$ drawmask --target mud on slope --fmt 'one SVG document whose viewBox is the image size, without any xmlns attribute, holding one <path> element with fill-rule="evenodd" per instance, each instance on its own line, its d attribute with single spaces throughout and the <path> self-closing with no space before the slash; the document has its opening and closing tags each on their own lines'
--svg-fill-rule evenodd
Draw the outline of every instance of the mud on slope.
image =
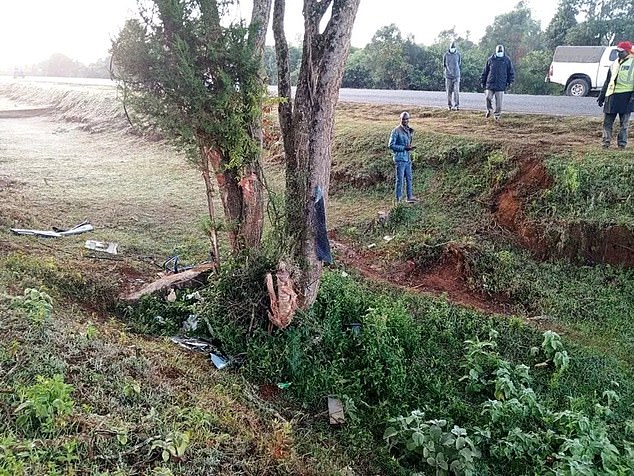
<svg viewBox="0 0 634 476">
<path fill-rule="evenodd" d="M 561 258 L 572 260 L 581 259 L 588 263 L 605 263 L 630 267 L 634 267 L 634 234 L 632 230 L 622 225 L 604 226 L 581 222 L 561 222 L 549 224 L 536 221 L 527 217 L 525 211 L 527 203 L 535 196 L 553 185 L 553 178 L 548 174 L 542 157 L 529 156 L 519 160 L 519 171 L 512 180 L 507 183 L 495 197 L 492 207 L 492 213 L 499 224 L 514 233 L 518 244 L 534 252 L 540 259 Z"/>
</svg>

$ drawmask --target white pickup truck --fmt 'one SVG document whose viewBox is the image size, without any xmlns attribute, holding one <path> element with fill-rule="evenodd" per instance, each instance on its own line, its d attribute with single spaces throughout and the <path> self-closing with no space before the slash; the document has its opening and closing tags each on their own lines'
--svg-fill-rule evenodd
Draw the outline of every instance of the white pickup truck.
<svg viewBox="0 0 634 476">
<path fill-rule="evenodd" d="M 551 64 L 545 81 L 563 85 L 566 95 L 579 97 L 586 96 L 592 91 L 600 91 L 607 76 L 610 66 L 617 57 L 616 47 L 592 46 L 558 46 L 555 50 Z"/>
</svg>

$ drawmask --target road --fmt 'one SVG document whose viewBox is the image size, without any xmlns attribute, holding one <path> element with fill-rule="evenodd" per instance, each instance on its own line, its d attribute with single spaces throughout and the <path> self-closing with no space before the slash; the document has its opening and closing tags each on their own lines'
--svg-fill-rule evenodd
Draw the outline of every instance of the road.
<svg viewBox="0 0 634 476">
<path fill-rule="evenodd" d="M 518 94 L 505 94 L 503 111 L 508 112 L 562 116 L 602 116 L 602 109 L 597 106 L 596 99 L 592 97 L 546 96 L 538 96 Z M 447 108 L 446 94 L 441 91 L 370 90 L 365 89 L 340 89 L 340 101 L 376 104 L 392 104 L 396 105 Z M 63 84 L 70 88 L 81 86 L 87 86 L 100 88 L 107 87 L 114 87 L 114 82 L 105 79 L 61 78 L 28 77 L 17 81 L 22 82 L 30 81 Z M 460 109 L 485 111 L 485 104 L 484 93 L 460 93 Z M 0 83 L 7 83 L 16 81 L 9 77 L 0 77 Z M 272 94 L 276 94 L 276 87 L 268 87 Z"/>
<path fill-rule="evenodd" d="M 596 104 L 596 98 L 590 97 L 548 96 L 538 96 L 518 94 L 506 94 L 503 103 L 503 112 L 552 115 L 559 116 L 602 116 L 602 109 Z M 388 90 L 346 89 L 340 89 L 340 101 L 379 104 L 395 104 L 407 106 L 415 106 L 447 108 L 447 100 L 445 92 L 437 91 L 410 91 Z M 460 108 L 466 110 L 478 110 L 486 112 L 484 93 L 460 93 Z"/>
</svg>

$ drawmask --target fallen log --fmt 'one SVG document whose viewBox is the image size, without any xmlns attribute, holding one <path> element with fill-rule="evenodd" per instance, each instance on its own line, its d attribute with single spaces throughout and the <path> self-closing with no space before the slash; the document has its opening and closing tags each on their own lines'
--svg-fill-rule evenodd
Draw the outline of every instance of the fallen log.
<svg viewBox="0 0 634 476">
<path fill-rule="evenodd" d="M 215 270 L 215 263 L 205 263 L 184 271 L 177 273 L 166 275 L 153 282 L 146 285 L 138 291 L 122 293 L 119 297 L 119 299 L 129 303 L 134 303 L 141 299 L 143 296 L 157 294 L 167 294 L 170 290 L 175 289 L 192 288 L 199 287 L 205 284 L 209 275 Z"/>
</svg>

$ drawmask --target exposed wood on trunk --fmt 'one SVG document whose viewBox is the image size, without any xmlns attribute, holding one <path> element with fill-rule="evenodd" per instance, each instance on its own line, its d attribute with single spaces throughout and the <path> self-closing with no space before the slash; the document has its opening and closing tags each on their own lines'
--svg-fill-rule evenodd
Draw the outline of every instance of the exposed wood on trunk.
<svg viewBox="0 0 634 476">
<path fill-rule="evenodd" d="M 203 179 L 205 183 L 207 203 L 209 216 L 212 221 L 216 218 L 215 208 L 213 203 L 214 189 L 211 179 L 211 175 L 209 165 L 209 161 L 203 160 L 201 166 Z M 212 244 L 213 259 L 219 270 L 221 263 L 221 258 L 219 253 L 218 238 L 216 229 L 213 225 L 211 228 L 210 237 Z M 205 155 L 204 154 L 201 149 L 201 155 Z"/>
<path fill-rule="evenodd" d="M 262 182 L 260 174 L 260 168 L 257 163 L 244 166 L 244 173 L 241 177 L 236 169 L 228 167 L 228 163 L 221 152 L 213 148 L 203 147 L 204 158 L 203 163 L 203 172 L 206 167 L 214 173 L 224 211 L 225 217 L 229 225 L 228 230 L 230 245 L 234 252 L 245 247 L 250 248 L 259 246 L 262 232 L 264 215 Z"/>
<path fill-rule="evenodd" d="M 276 291 L 271 273 L 266 274 L 265 280 L 270 301 L 270 311 L 268 311 L 268 316 L 271 324 L 280 329 L 284 329 L 291 323 L 297 308 L 297 295 L 294 290 L 293 283 L 289 272 L 286 267 L 285 263 L 280 262 L 276 273 L 277 291 Z"/>
</svg>

